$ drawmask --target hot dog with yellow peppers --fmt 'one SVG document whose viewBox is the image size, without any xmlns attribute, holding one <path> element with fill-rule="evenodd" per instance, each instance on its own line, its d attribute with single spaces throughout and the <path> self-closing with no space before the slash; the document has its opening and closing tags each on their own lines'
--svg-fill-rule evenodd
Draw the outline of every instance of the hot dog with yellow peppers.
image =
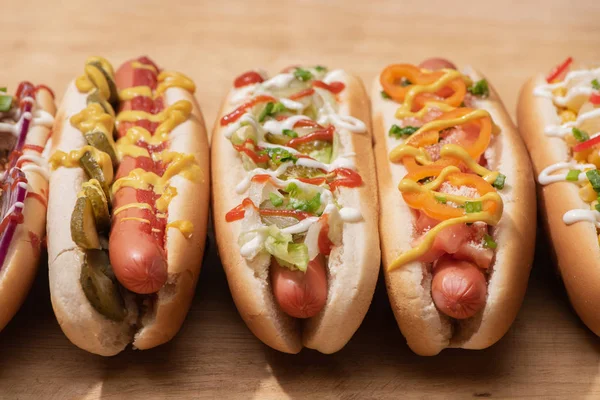
<svg viewBox="0 0 600 400">
<path fill-rule="evenodd" d="M 44 85 L 36 86 L 26 81 L 20 83 L 14 96 L 9 94 L 5 88 L 0 88 L 0 199 L 1 203 L 0 244 L 0 331 L 11 320 L 27 296 L 36 274 L 45 232 L 49 171 L 43 154 L 49 139 L 56 109 L 54 103 L 54 93 Z"/>
<path fill-rule="evenodd" d="M 535 198 L 530 165 L 524 146 L 497 95 L 484 78 L 470 67 L 460 71 L 449 60 L 429 59 L 419 65 L 403 64 L 388 65 L 377 78 L 372 97 L 376 158 L 381 209 L 380 231 L 384 269 L 389 298 L 397 321 L 412 350 L 421 355 L 434 355 L 447 347 L 478 349 L 490 346 L 505 334 L 518 312 L 525 292 L 534 251 L 535 229 Z"/>
<path fill-rule="evenodd" d="M 199 273 L 205 243 L 209 195 L 208 142 L 202 116 L 194 96 L 195 84 L 181 73 L 160 70 L 150 59 L 143 57 L 124 63 L 115 73 L 109 62 L 100 57 L 91 57 L 85 62 L 84 73 L 69 85 L 56 120 L 52 155 L 49 161 L 52 168 L 48 214 L 48 244 L 50 285 L 53 308 L 63 331 L 75 345 L 90 352 L 107 356 L 121 352 L 131 341 L 136 349 L 147 349 L 169 341 L 178 331 L 190 306 Z"/>
<path fill-rule="evenodd" d="M 212 136 L 213 207 L 217 242 L 234 300 L 242 317 L 255 335 L 268 345 L 283 352 L 298 353 L 304 346 L 326 353 L 335 352 L 345 345 L 359 326 L 370 304 L 378 275 L 380 256 L 377 228 L 378 209 L 368 101 L 361 80 L 341 70 L 328 71 L 324 66 L 310 67 L 291 67 L 269 79 L 263 72 L 252 71 L 239 75 L 224 103 Z"/>
<path fill-rule="evenodd" d="M 530 153 L 540 189 L 540 204 L 550 240 L 553 246 L 561 276 L 573 307 L 585 324 L 596 334 L 600 336 L 600 318 L 596 308 L 600 303 L 600 275 L 597 268 L 600 263 L 599 233 L 600 221 L 600 207 L 598 203 L 600 191 L 600 146 L 600 69 L 597 65 L 572 67 L 573 60 L 570 56 L 547 75 L 541 74 L 530 79 L 522 88 L 517 111 L 519 128 Z"/>
</svg>

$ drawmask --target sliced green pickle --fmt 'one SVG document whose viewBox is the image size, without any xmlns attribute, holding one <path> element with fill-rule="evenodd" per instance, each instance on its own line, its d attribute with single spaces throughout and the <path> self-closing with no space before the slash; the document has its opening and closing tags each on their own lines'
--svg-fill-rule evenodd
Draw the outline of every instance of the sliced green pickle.
<svg viewBox="0 0 600 400">
<path fill-rule="evenodd" d="M 87 250 L 84 262 L 81 270 L 80 281 L 83 290 L 89 302 L 99 313 L 108 318 L 115 321 L 123 321 L 127 314 L 123 298 L 120 293 L 118 283 L 111 266 L 107 252 L 102 250 Z"/>
<path fill-rule="evenodd" d="M 110 104 L 114 106 L 118 105 L 119 101 L 118 92 L 114 81 L 107 71 L 103 70 L 101 63 L 97 61 L 93 61 L 88 64 L 95 67 L 102 72 L 108 83 L 110 91 L 110 95 L 109 99 L 107 99 Z"/>
<path fill-rule="evenodd" d="M 78 197 L 71 217 L 71 222 L 70 224 L 72 240 L 80 247 L 87 249 L 100 249 L 101 247 L 98 234 L 96 228 L 95 219 L 91 201 L 87 197 L 83 196 L 82 197 Z"/>
<path fill-rule="evenodd" d="M 82 185 L 82 191 L 90 202 L 92 206 L 96 227 L 99 232 L 107 232 L 110 227 L 110 217 L 107 199 L 99 182 L 92 178 L 90 181 L 86 182 Z"/>
<path fill-rule="evenodd" d="M 285 180 L 292 178 L 312 178 L 320 176 L 324 176 L 324 174 L 319 170 L 315 168 L 311 168 L 297 165 L 294 165 L 287 168 L 285 172 L 280 178 Z"/>
<path fill-rule="evenodd" d="M 265 135 L 265 139 L 270 143 L 281 145 L 286 145 L 291 139 L 290 137 L 282 135 L 275 135 L 270 133 L 266 133 Z"/>
<path fill-rule="evenodd" d="M 113 165 L 116 165 L 118 161 L 114 147 L 109 138 L 101 131 L 93 131 L 85 134 L 85 137 L 89 145 L 90 145 L 106 153 L 110 156 Z"/>
<path fill-rule="evenodd" d="M 115 114 L 114 110 L 110 103 L 103 98 L 100 94 L 98 90 L 99 89 L 96 89 L 90 93 L 87 97 L 86 100 L 86 104 L 88 105 L 92 103 L 97 103 L 102 107 L 105 112 L 109 114 L 114 116 Z"/>
<path fill-rule="evenodd" d="M 89 177 L 90 179 L 94 179 L 98 181 L 104 192 L 107 199 L 111 197 L 110 196 L 108 186 L 108 182 L 106 182 L 104 174 L 102 168 L 90 152 L 86 151 L 82 156 L 80 160 L 81 165 Z"/>
</svg>

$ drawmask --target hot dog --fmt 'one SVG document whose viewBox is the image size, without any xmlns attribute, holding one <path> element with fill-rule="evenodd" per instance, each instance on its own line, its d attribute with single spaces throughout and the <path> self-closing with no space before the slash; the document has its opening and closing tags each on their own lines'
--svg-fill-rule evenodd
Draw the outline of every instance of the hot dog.
<svg viewBox="0 0 600 400">
<path fill-rule="evenodd" d="M 83 74 L 70 84 L 58 114 L 50 163 L 52 167 L 48 213 L 48 242 L 50 285 L 53 308 L 63 331 L 74 344 L 87 351 L 105 356 L 117 354 L 131 342 L 136 349 L 148 349 L 169 341 L 179 330 L 192 300 L 204 250 L 208 212 L 209 184 L 208 143 L 203 119 L 193 95 L 196 86 L 183 74 L 161 70 L 146 56 L 124 63 L 115 73 L 109 62 L 100 57 L 90 57 L 86 62 Z"/>
<path fill-rule="evenodd" d="M 233 297 L 240 314 L 254 334 L 266 344 L 282 352 L 297 353 L 305 346 L 326 353 L 335 352 L 344 346 L 359 326 L 370 304 L 378 274 L 380 256 L 376 225 L 378 210 L 375 188 L 375 174 L 370 131 L 370 117 L 364 89 L 360 80 L 341 70 L 330 71 L 323 67 L 294 66 L 271 78 L 257 71 L 249 71 L 236 78 L 215 125 L 212 138 L 213 206 L 217 244 Z"/>
<path fill-rule="evenodd" d="M 600 159 L 598 149 L 600 129 L 600 69 L 597 64 L 588 65 L 576 65 L 573 58 L 569 57 L 548 72 L 532 77 L 523 87 L 520 94 L 517 111 L 519 129 L 530 153 L 539 188 L 539 204 L 561 276 L 573 307 L 581 319 L 596 335 L 600 335 L 600 319 L 596 307 L 600 302 L 600 277 L 597 271 L 600 258 L 598 229 L 600 218 L 598 202 Z"/>
<path fill-rule="evenodd" d="M 528 157 L 523 145 L 497 95 L 484 78 L 470 67 L 459 72 L 451 61 L 433 57 L 417 65 L 397 64 L 387 66 L 377 78 L 371 98 L 374 115 L 375 153 L 381 209 L 380 230 L 384 271 L 388 293 L 396 319 L 411 349 L 421 355 L 435 355 L 447 347 L 478 349 L 490 346 L 502 337 L 514 320 L 523 298 L 533 257 L 535 234 L 535 212 L 534 189 Z"/>
<path fill-rule="evenodd" d="M 54 94 L 49 88 L 43 85 L 36 86 L 26 81 L 20 83 L 14 96 L 9 94 L 5 88 L 0 89 L 0 182 L 1 204 L 0 243 L 0 331 L 4 328 L 18 310 L 25 299 L 35 277 L 45 235 L 46 213 L 49 174 L 46 160 L 43 154 L 49 139 L 56 109 L 54 103 Z"/>
</svg>

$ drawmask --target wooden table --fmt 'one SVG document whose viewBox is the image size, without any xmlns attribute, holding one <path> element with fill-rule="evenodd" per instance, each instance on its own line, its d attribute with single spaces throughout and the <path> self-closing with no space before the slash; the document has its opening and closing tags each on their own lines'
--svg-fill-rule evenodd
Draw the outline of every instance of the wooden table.
<svg viewBox="0 0 600 400">
<path fill-rule="evenodd" d="M 590 333 L 570 310 L 564 291 L 546 254 L 547 244 L 542 236 L 525 303 L 512 329 L 498 344 L 485 351 L 448 350 L 433 358 L 416 357 L 406 346 L 394 319 L 381 281 L 363 325 L 345 349 L 330 357 L 308 350 L 296 356 L 281 354 L 262 345 L 246 328 L 234 306 L 212 241 L 193 306 L 179 335 L 171 343 L 147 352 L 128 351 L 110 359 L 88 354 L 71 345 L 59 329 L 49 303 L 47 272 L 45 264 L 23 309 L 0 335 L 0 399 L 128 398 L 272 398 L 293 397 L 362 399 L 369 398 L 451 398 L 486 397 L 597 398 L 600 394 L 600 340 Z M 209 123 L 215 120 L 218 104 L 236 74 L 258 65 L 274 71 L 287 65 L 301 62 L 341 67 L 357 72 L 368 84 L 387 62 L 419 61 L 433 55 L 448 57 L 459 64 L 470 63 L 484 71 L 500 92 L 513 116 L 519 87 L 530 74 L 547 70 L 569 54 L 578 59 L 598 59 L 600 46 L 600 1 L 577 2 L 547 1 L 543 7 L 513 0 L 495 8 L 482 2 L 440 1 L 392 1 L 375 6 L 375 2 L 347 1 L 187 1 L 185 5 L 162 1 L 125 1 L 114 7 L 102 2 L 64 1 L 61 7 L 47 1 L 12 0 L 3 4 L 0 43 L 3 55 L 0 70 L 1 84 L 14 88 L 19 79 L 50 84 L 60 96 L 68 81 L 81 72 L 86 55 L 101 54 L 117 65 L 129 57 L 148 54 L 165 67 L 186 72 L 198 83 L 197 95 Z"/>
</svg>

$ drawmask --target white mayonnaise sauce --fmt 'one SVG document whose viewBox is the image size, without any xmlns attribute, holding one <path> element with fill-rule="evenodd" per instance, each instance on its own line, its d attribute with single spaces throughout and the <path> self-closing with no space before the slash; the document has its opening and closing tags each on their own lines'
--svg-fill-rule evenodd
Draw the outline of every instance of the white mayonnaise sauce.
<svg viewBox="0 0 600 400">
<path fill-rule="evenodd" d="M 533 90 L 534 95 L 551 99 L 556 106 L 566 107 L 575 103 L 578 109 L 585 101 L 574 102 L 580 97 L 587 97 L 598 91 L 592 88 L 592 80 L 600 78 L 600 68 L 592 70 L 579 70 L 569 72 L 561 82 L 539 85 Z M 577 181 L 572 182 L 583 183 L 587 181 L 586 170 L 597 169 L 594 164 L 579 164 L 574 160 L 567 162 L 559 162 L 548 166 L 538 175 L 538 182 L 543 185 L 565 181 L 569 170 L 580 170 Z M 563 137 L 572 133 L 573 129 L 581 126 L 585 122 L 600 117 L 600 108 L 591 108 L 584 112 L 579 112 L 575 121 L 571 121 L 558 125 L 549 125 L 544 128 L 546 135 L 554 137 Z M 595 210 L 574 209 L 566 212 L 563 216 L 564 223 L 568 225 L 582 221 L 593 222 L 596 228 L 600 228 L 600 213 Z M 566 88 L 566 93 L 563 97 L 554 95 L 553 90 Z M 600 134 L 599 132 L 589 136 L 592 138 Z"/>
<path fill-rule="evenodd" d="M 263 186 L 267 184 L 276 189 L 284 189 L 293 182 L 302 191 L 312 193 L 319 192 L 323 214 L 336 213 L 342 222 L 359 222 L 362 218 L 360 210 L 345 207 L 338 210 L 333 193 L 328 189 L 318 185 L 314 185 L 292 178 L 285 180 L 278 179 L 293 165 L 319 169 L 329 173 L 338 168 L 356 168 L 354 163 L 349 157 L 353 155 L 339 155 L 331 164 L 326 164 L 313 159 L 301 157 L 294 163 L 290 161 L 282 164 L 275 170 L 257 168 L 248 172 L 243 180 L 234 188 L 239 195 L 251 189 L 252 178 L 257 175 L 270 175 L 268 183 L 254 183 Z M 225 137 L 229 138 L 244 125 L 252 125 L 257 137 L 257 145 L 263 148 L 281 148 L 298 155 L 298 151 L 290 147 L 269 143 L 264 140 L 265 134 L 283 135 L 283 130 L 293 130 L 296 123 L 305 120 L 312 121 L 308 116 L 296 115 L 280 121 L 271 119 L 262 124 L 248 111 L 237 121 L 224 128 Z M 335 98 L 323 89 L 315 88 L 315 98 L 306 97 L 314 102 L 320 96 L 322 105 L 318 111 L 317 122 L 322 125 L 331 124 L 337 128 L 357 133 L 365 132 L 367 128 L 363 121 L 348 115 L 340 115 L 328 99 Z M 296 79 L 293 73 L 282 73 L 261 83 L 246 86 L 233 91 L 229 102 L 236 104 L 260 94 L 272 95 L 268 89 L 285 89 Z M 260 252 L 267 237 L 266 227 L 253 210 L 246 209 L 244 220 L 254 221 L 246 227 L 253 230 L 242 234 L 254 232 L 252 238 L 241 247 L 241 254 L 246 258 L 252 258 Z M 283 233 L 294 234 L 307 232 L 320 219 L 316 215 L 299 221 L 295 224 L 282 229 Z M 285 98 L 277 99 L 289 110 L 301 112 L 308 106 L 306 102 L 296 101 Z M 326 74 L 322 81 L 328 84 L 335 81 L 344 81 L 345 71 L 335 70 Z"/>
<path fill-rule="evenodd" d="M 550 165 L 543 170 L 541 172 L 538 177 L 538 182 L 543 185 L 547 185 L 553 183 L 563 181 L 567 181 L 567 175 L 570 170 L 579 170 L 581 171 L 578 177 L 578 181 L 572 181 L 582 183 L 587 181 L 585 170 L 597 169 L 594 164 L 579 164 L 575 161 L 571 161 L 569 162 L 561 162 Z M 560 173 L 555 173 L 559 171 L 565 171 Z"/>
</svg>

